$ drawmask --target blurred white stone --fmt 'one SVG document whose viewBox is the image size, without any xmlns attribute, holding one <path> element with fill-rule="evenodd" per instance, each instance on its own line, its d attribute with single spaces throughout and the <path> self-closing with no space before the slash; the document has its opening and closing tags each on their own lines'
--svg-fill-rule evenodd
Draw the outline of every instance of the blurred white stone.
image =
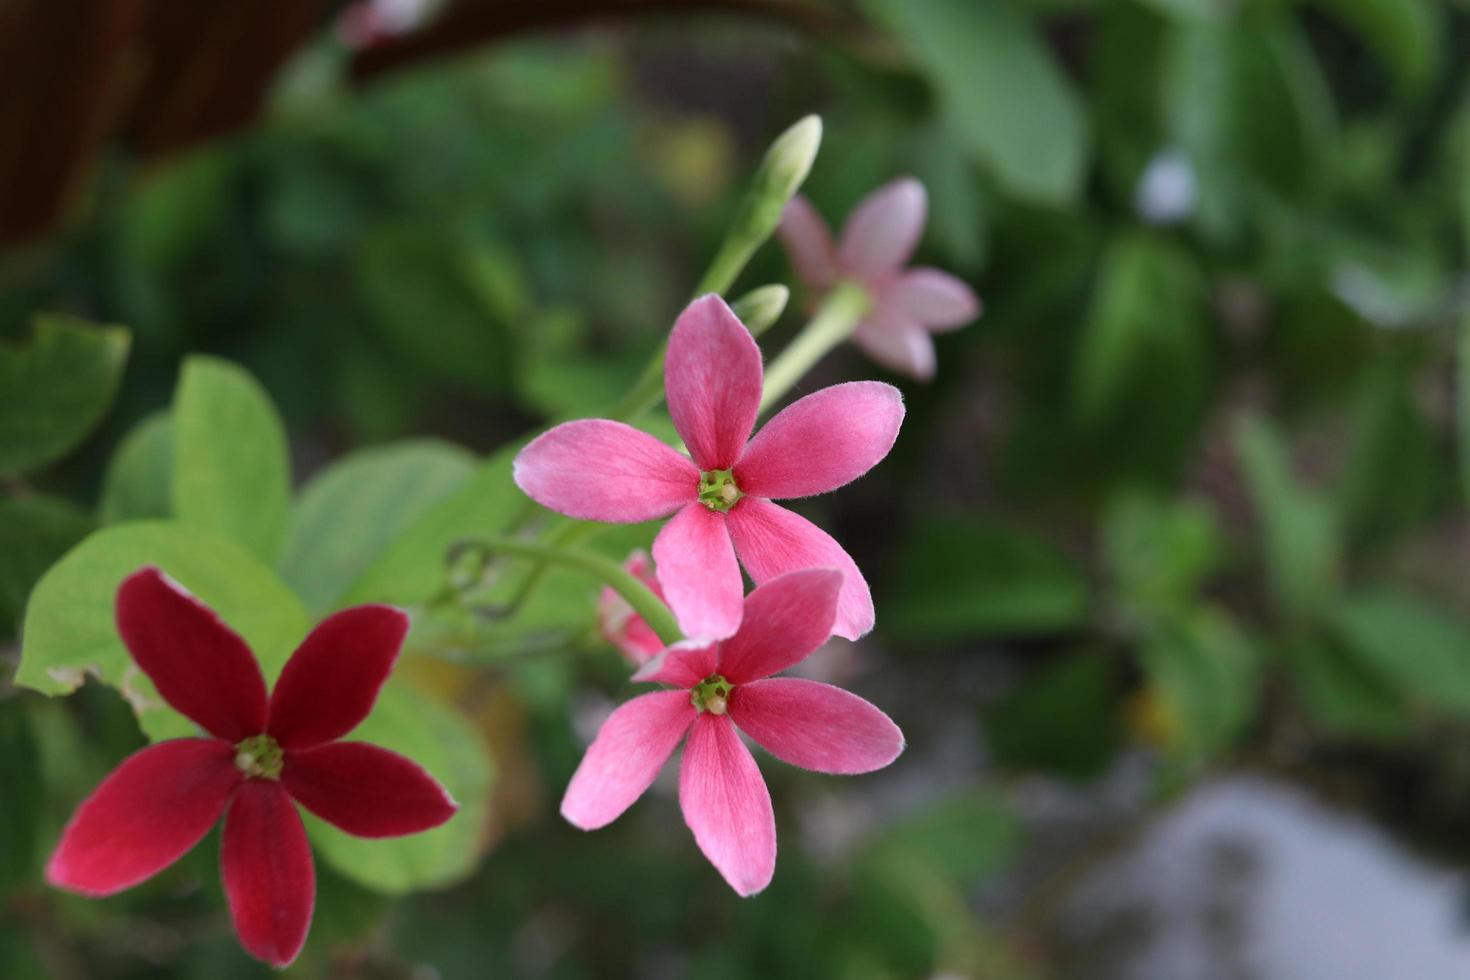
<svg viewBox="0 0 1470 980">
<path fill-rule="evenodd" d="M 1134 203 L 1137 213 L 1144 221 L 1158 225 L 1176 224 L 1186 219 L 1194 212 L 1197 198 L 1197 179 L 1195 170 L 1187 155 L 1176 149 L 1166 149 L 1157 153 L 1148 163 L 1135 188 Z"/>
</svg>

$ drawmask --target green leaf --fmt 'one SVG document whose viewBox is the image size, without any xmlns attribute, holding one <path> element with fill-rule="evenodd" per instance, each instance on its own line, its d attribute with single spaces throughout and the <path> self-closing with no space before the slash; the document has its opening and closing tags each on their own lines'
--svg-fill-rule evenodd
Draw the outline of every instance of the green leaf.
<svg viewBox="0 0 1470 980">
<path fill-rule="evenodd" d="M 1470 714 L 1470 630 L 1463 621 L 1411 595 L 1392 591 L 1372 591 L 1345 595 L 1332 610 L 1331 623 L 1345 650 L 1367 671 L 1410 702 L 1460 714 Z"/>
<path fill-rule="evenodd" d="M 1235 433 L 1236 451 L 1262 531 L 1267 570 L 1277 605 L 1286 616 L 1303 621 L 1319 612 L 1336 593 L 1341 566 L 1341 546 L 1337 517 L 1333 508 L 1320 496 L 1297 485 L 1292 474 L 1286 446 L 1276 428 L 1260 417 L 1244 418 Z"/>
<path fill-rule="evenodd" d="M 1078 351 L 1075 397 L 1081 417 L 1093 421 L 1111 411 L 1126 393 L 1128 383 L 1140 366 L 1151 363 L 1166 373 L 1200 377 L 1208 352 L 1205 346 L 1203 312 L 1204 288 L 1201 276 L 1188 254 L 1162 239 L 1140 234 L 1125 234 L 1110 243 L 1103 258 L 1096 289 Z"/>
<path fill-rule="evenodd" d="M 1441 60 L 1441 41 L 1447 28 L 1444 9 L 1439 5 L 1418 0 L 1317 0 L 1318 6 L 1339 19 L 1358 34 L 1362 43 L 1392 70 L 1400 87 L 1409 95 L 1420 95 L 1437 74 Z"/>
<path fill-rule="evenodd" d="M 1008 768 L 1041 768 L 1078 780 L 1098 775 L 1110 761 L 1119 742 L 1120 719 L 1117 707 L 1118 684 L 1111 664 L 1102 657 L 1085 651 L 1048 664 L 983 716 L 984 726 L 997 761 Z"/>
<path fill-rule="evenodd" d="M 1358 539 L 1377 544 L 1411 529 L 1426 517 L 1435 504 L 1442 477 L 1441 452 L 1434 429 L 1417 406 L 1411 390 L 1413 374 L 1403 366 L 1384 358 L 1368 364 L 1357 387 L 1351 431 L 1351 446 L 1345 471 L 1335 483 L 1335 501 L 1346 529 Z"/>
<path fill-rule="evenodd" d="M 1101 523 L 1103 553 L 1115 583 L 1119 603 L 1136 619 L 1153 620 L 1188 607 L 1209 574 L 1219 566 L 1225 546 L 1213 508 L 1205 499 L 1163 500 L 1144 492 L 1126 491 L 1112 498 Z"/>
<path fill-rule="evenodd" d="M 179 520 L 217 531 L 237 542 L 268 563 L 274 563 L 283 544 L 290 504 L 290 465 L 283 425 L 266 391 L 245 371 L 227 361 L 195 355 L 185 361 L 174 400 L 174 456 L 173 505 Z"/>
<path fill-rule="evenodd" d="M 292 586 L 315 617 L 334 608 L 343 594 L 402 532 L 473 476 L 475 469 L 473 455 L 462 449 L 437 440 L 415 440 L 358 451 L 334 462 L 305 486 L 293 512 L 285 549 L 279 564 L 283 578 Z"/>
<path fill-rule="evenodd" d="M 1085 175 L 1089 153 L 1088 126 L 1081 99 L 1029 21 L 1006 0 L 867 0 L 867 6 L 901 36 L 933 81 L 948 125 L 1006 189 L 1017 197 L 1044 204 L 1061 205 L 1077 199 Z"/>
<path fill-rule="evenodd" d="M 97 424 L 114 397 L 126 361 L 130 342 L 128 332 L 123 327 L 94 325 L 79 319 L 58 314 L 41 314 L 35 318 L 33 341 L 23 346 L 0 345 L 0 472 L 24 472 L 54 461 L 76 446 Z"/>
<path fill-rule="evenodd" d="M 461 808 L 446 824 L 421 834 L 385 839 L 367 839 L 351 836 L 308 814 L 303 814 L 317 853 L 345 877 L 365 887 L 394 895 L 418 889 L 446 886 L 471 874 L 485 848 L 484 831 L 494 770 L 484 740 L 474 726 L 451 707 L 432 701 L 397 678 L 386 683 L 371 715 L 348 737 L 396 751 L 421 765 L 443 785 Z"/>
<path fill-rule="evenodd" d="M 1290 669 L 1297 693 L 1311 718 L 1325 730 L 1342 734 L 1388 738 L 1401 735 L 1407 727 L 1408 717 L 1403 698 L 1377 675 L 1363 667 L 1359 659 L 1346 650 L 1342 643 L 1331 637 L 1303 636 L 1287 641 L 1279 650 Z"/>
<path fill-rule="evenodd" d="M 39 751 L 26 717 L 26 702 L 19 698 L 8 698 L 0 702 L 0 768 L 5 780 L 5 817 L 0 822 L 0 896 L 7 895 L 14 888 L 28 885 L 39 876 L 38 844 L 43 804 L 48 796 L 41 777 Z"/>
<path fill-rule="evenodd" d="M 1154 630 L 1140 651 L 1140 660 L 1167 712 L 1171 746 L 1186 758 L 1205 757 L 1230 745 L 1253 715 L 1261 657 L 1238 626 L 1225 612 L 1202 606 Z"/>
<path fill-rule="evenodd" d="M 92 530 L 92 519 L 67 501 L 45 496 L 14 500 L 0 499 L 0 637 L 14 636 L 31 590 L 48 568 Z"/>
<path fill-rule="evenodd" d="M 368 602 L 418 604 L 434 596 L 445 584 L 445 556 L 455 541 L 470 537 L 499 535 L 529 505 L 512 480 L 512 463 L 522 444 L 507 445 L 483 461 L 471 478 L 423 513 L 384 550 L 340 600 L 344 606 Z"/>
<path fill-rule="evenodd" d="M 988 635 L 1011 635 L 1054 632 L 1078 627 L 1086 618 L 1089 602 L 1088 586 L 1080 569 L 1065 555 L 1042 538 L 1008 525 L 960 518 L 923 519 L 908 536 L 885 603 L 880 604 L 879 625 L 894 636 L 912 640 L 938 641 Z"/>
<path fill-rule="evenodd" d="M 234 542 L 206 528 L 161 521 L 124 523 L 93 533 L 48 571 L 32 592 L 26 611 L 16 683 L 50 695 L 70 693 L 90 676 L 121 691 L 134 708 L 145 731 L 153 738 L 190 732 L 193 726 L 165 706 L 146 677 L 138 670 L 119 637 L 114 620 L 114 598 L 122 579 L 143 566 L 157 565 L 208 605 L 250 645 L 270 682 L 308 630 L 307 612 L 271 570 Z"/>
<path fill-rule="evenodd" d="M 172 516 L 172 486 L 174 467 L 174 441 L 172 420 L 168 412 L 158 412 L 143 419 L 130 430 L 113 454 L 104 477 L 99 516 L 103 524 L 116 524 L 124 521 L 163 518 Z"/>
<path fill-rule="evenodd" d="M 1017 816 L 1004 799 L 993 793 L 973 790 L 939 801 L 887 830 L 863 849 L 862 858 L 883 861 L 894 859 L 925 863 L 939 873 L 962 885 L 968 885 L 1004 868 L 1016 854 L 1020 846 L 1022 828 Z"/>
</svg>

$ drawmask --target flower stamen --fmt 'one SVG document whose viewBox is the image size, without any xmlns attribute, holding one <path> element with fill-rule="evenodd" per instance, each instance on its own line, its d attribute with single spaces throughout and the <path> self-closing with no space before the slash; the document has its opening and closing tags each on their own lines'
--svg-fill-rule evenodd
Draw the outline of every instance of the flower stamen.
<svg viewBox="0 0 1470 980">
<path fill-rule="evenodd" d="M 691 688 L 691 704 L 700 712 L 708 712 L 714 715 L 724 715 L 728 708 L 728 701 L 734 685 L 721 676 L 716 674 L 708 677 Z"/>
<path fill-rule="evenodd" d="M 237 744 L 235 761 L 236 767 L 250 777 L 278 780 L 283 767 L 284 757 L 283 751 L 275 740 L 265 733 L 245 739 Z"/>
<path fill-rule="evenodd" d="M 702 471 L 698 491 L 699 501 L 712 510 L 719 512 L 728 512 L 743 496 L 736 483 L 731 469 Z"/>
</svg>

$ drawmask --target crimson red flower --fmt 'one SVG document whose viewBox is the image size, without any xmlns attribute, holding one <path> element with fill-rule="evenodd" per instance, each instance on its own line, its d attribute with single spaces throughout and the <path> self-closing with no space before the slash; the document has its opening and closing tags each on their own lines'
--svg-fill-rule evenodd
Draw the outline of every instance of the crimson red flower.
<svg viewBox="0 0 1470 980">
<path fill-rule="evenodd" d="M 389 606 L 369 605 L 347 609 L 326 619 L 306 637 L 284 668 L 270 697 L 250 647 L 214 613 L 156 568 L 144 568 L 124 580 L 117 594 L 116 617 L 120 635 L 137 663 L 170 706 L 199 725 L 208 736 L 162 741 L 130 756 L 77 808 L 50 860 L 46 877 L 56 886 L 94 897 L 110 895 L 146 880 L 184 855 L 224 816 L 221 850 L 222 878 L 237 935 L 247 952 L 278 967 L 292 963 L 304 943 L 315 904 L 314 863 L 296 803 L 346 832 L 363 837 L 389 837 L 425 831 L 450 819 L 458 806 L 427 772 L 406 757 L 367 743 L 338 741 L 366 718 L 390 672 L 409 626 L 406 614 Z"/>
</svg>

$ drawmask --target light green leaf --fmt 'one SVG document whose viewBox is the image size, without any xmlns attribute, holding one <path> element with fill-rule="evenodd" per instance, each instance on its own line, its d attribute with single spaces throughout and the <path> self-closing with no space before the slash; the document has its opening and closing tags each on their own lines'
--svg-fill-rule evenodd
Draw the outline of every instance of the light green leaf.
<svg viewBox="0 0 1470 980">
<path fill-rule="evenodd" d="M 512 480 L 512 462 L 521 445 L 512 443 L 484 460 L 472 477 L 417 518 L 373 562 L 339 602 L 348 606 L 365 602 L 420 603 L 435 595 L 445 584 L 445 556 L 455 542 L 465 538 L 499 535 L 529 505 Z"/>
<path fill-rule="evenodd" d="M 1087 169 L 1090 139 L 1082 101 L 1027 18 L 1004 0 L 867 0 L 867 6 L 907 41 L 916 59 L 931 77 L 949 125 L 1013 195 L 1043 204 L 1063 205 L 1077 198 Z"/>
<path fill-rule="evenodd" d="M 1203 757 L 1226 747 L 1240 732 L 1253 713 L 1261 659 L 1248 638 L 1228 614 L 1209 607 L 1199 607 L 1154 630 L 1139 652 L 1142 665 L 1167 709 L 1171 747 L 1187 758 Z"/>
<path fill-rule="evenodd" d="M 962 885 L 968 885 L 1003 868 L 1016 854 L 1020 846 L 1022 828 L 1016 814 L 1004 799 L 994 793 L 972 790 L 932 804 L 886 831 L 863 849 L 862 860 L 890 861 L 895 859 L 926 863 L 936 871 Z"/>
<path fill-rule="evenodd" d="M 50 463 L 76 446 L 95 426 L 114 397 L 126 361 L 130 334 L 122 327 L 96 325 L 61 314 L 43 314 L 36 317 L 32 342 L 21 346 L 0 345 L 0 472 L 22 472 Z"/>
<path fill-rule="evenodd" d="M 90 535 L 47 572 L 32 593 L 26 611 L 16 683 L 50 695 L 70 693 L 90 676 L 121 691 L 133 706 L 145 731 L 153 737 L 186 733 L 192 726 L 164 705 L 149 681 L 137 668 L 120 639 L 114 621 L 114 599 L 124 577 L 146 565 L 158 566 L 196 595 L 247 641 L 271 682 L 310 625 L 304 608 L 272 571 L 237 544 L 208 529 L 174 522 L 149 521 L 119 524 Z"/>
<path fill-rule="evenodd" d="M 1161 239 L 1132 233 L 1113 240 L 1104 255 L 1092 304 L 1078 351 L 1075 397 L 1080 416 L 1093 421 L 1113 408 L 1123 394 L 1133 370 L 1146 360 L 1169 367 L 1175 373 L 1199 374 L 1201 360 L 1206 357 L 1203 320 L 1204 286 L 1199 272 L 1186 253 Z"/>
<path fill-rule="evenodd" d="M 385 685 L 371 715 L 347 738 L 384 747 L 412 759 L 437 779 L 460 805 L 459 811 L 441 827 L 419 834 L 387 839 L 367 839 L 351 836 L 308 814 L 303 814 L 317 853 L 345 877 L 365 887 L 392 894 L 449 885 L 471 874 L 485 848 L 484 832 L 494 768 L 483 738 L 473 725 L 450 706 L 437 703 L 394 678 Z"/>
<path fill-rule="evenodd" d="M 14 500 L 0 499 L 0 637 L 15 636 L 29 592 L 46 570 L 92 529 L 92 518 L 66 501 L 45 496 Z"/>
<path fill-rule="evenodd" d="M 1363 668 L 1411 702 L 1461 714 L 1470 714 L 1470 627 L 1452 615 L 1409 594 L 1390 591 L 1373 591 L 1345 595 L 1332 610 L 1331 623 L 1345 650 L 1352 654 Z"/>
<path fill-rule="evenodd" d="M 1293 478 L 1286 447 L 1279 433 L 1269 422 L 1256 416 L 1243 419 L 1235 434 L 1236 451 L 1261 528 L 1268 575 L 1277 605 L 1286 616 L 1300 620 L 1313 616 L 1331 599 L 1337 589 L 1341 563 L 1341 544 L 1337 517 L 1333 508 L 1317 494 L 1299 486 Z"/>
<path fill-rule="evenodd" d="M 290 504 L 290 466 L 284 427 L 266 391 L 245 371 L 227 361 L 195 355 L 185 361 L 174 400 L 174 458 L 173 505 L 179 520 L 217 531 L 237 542 L 268 563 L 274 563 L 283 544 Z"/>
<path fill-rule="evenodd" d="M 1008 525 L 960 518 L 929 518 L 916 525 L 900 558 L 887 600 L 879 603 L 879 628 L 905 639 L 936 641 L 987 635 L 1017 635 L 1066 630 L 1080 625 L 1088 614 L 1089 590 L 1081 569 L 1044 539 Z"/>
<path fill-rule="evenodd" d="M 282 575 L 316 617 L 332 609 L 343 594 L 402 532 L 474 475 L 474 456 L 461 448 L 436 440 L 415 440 L 358 451 L 334 462 L 305 486 L 294 509 L 280 566 Z"/>
<path fill-rule="evenodd" d="M 104 477 L 99 516 L 104 524 L 114 524 L 127 521 L 170 517 L 172 513 L 171 499 L 174 465 L 173 426 L 168 412 L 159 412 L 144 418 L 129 431 L 113 454 Z"/>
<path fill-rule="evenodd" d="M 1200 587 L 1223 558 L 1224 543 L 1212 506 L 1203 499 L 1162 500 L 1144 492 L 1126 491 L 1112 498 L 1102 522 L 1103 551 L 1118 592 L 1118 601 L 1133 618 L 1153 621 L 1189 606 Z"/>
</svg>

